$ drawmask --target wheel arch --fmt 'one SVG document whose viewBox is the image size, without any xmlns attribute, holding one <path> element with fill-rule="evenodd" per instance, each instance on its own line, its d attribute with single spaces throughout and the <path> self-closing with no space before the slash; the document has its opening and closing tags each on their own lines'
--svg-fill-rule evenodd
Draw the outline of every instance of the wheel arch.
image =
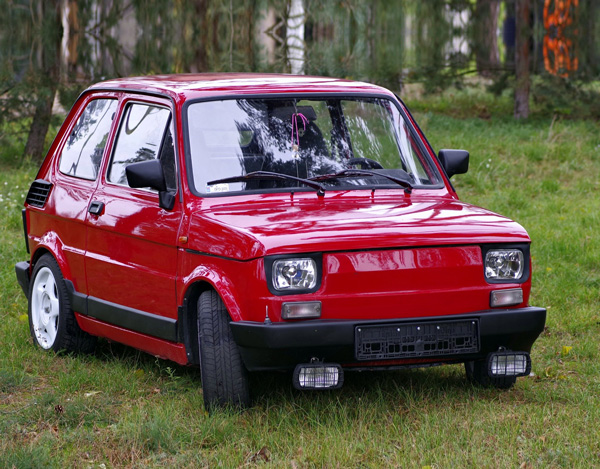
<svg viewBox="0 0 600 469">
<path fill-rule="evenodd" d="M 180 303 L 178 314 L 178 329 L 179 341 L 183 343 L 186 349 L 187 358 L 189 363 L 199 365 L 197 310 L 199 298 L 202 292 L 211 290 L 216 292 L 222 300 L 231 321 L 238 321 L 242 319 L 242 314 L 233 282 L 227 275 L 224 269 L 214 263 L 199 264 L 185 276 L 180 277 Z"/>
<path fill-rule="evenodd" d="M 27 261 L 20 262 L 15 265 L 15 270 L 18 282 L 21 287 L 26 298 L 29 300 L 30 290 L 33 273 L 35 265 L 43 255 L 48 254 L 52 255 L 54 257 L 50 250 L 42 247 L 33 252 L 30 259 Z"/>
<path fill-rule="evenodd" d="M 56 257 L 52 251 L 46 247 L 39 247 L 32 255 L 31 261 L 31 265 L 32 269 L 41 257 L 46 254 L 50 254 L 51 255 L 56 259 Z"/>
<path fill-rule="evenodd" d="M 32 252 L 31 257 L 31 273 L 38 260 L 45 254 L 50 254 L 56 261 L 64 278 L 71 280 L 72 278 L 70 269 L 64 251 L 64 246 L 57 234 L 53 232 L 49 232 L 42 237 L 39 243 Z"/>
<path fill-rule="evenodd" d="M 215 286 L 206 280 L 196 280 L 187 287 L 181 308 L 179 320 L 181 325 L 181 333 L 189 364 L 200 365 L 199 356 L 197 313 L 198 302 L 201 294 L 205 291 L 213 290 L 219 293 Z"/>
</svg>

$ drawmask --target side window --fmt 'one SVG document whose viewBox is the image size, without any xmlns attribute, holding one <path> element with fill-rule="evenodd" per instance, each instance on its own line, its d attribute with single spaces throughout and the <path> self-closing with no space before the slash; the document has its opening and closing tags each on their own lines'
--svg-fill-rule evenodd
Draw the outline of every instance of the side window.
<svg viewBox="0 0 600 469">
<path fill-rule="evenodd" d="M 170 111 L 165 108 L 136 103 L 127 105 L 118 134 L 108 175 L 108 181 L 122 185 L 127 185 L 125 169 L 128 164 L 159 158 L 161 159 L 167 180 L 167 187 L 171 189 L 175 186 L 175 163 L 172 134 L 170 124 Z"/>
<path fill-rule="evenodd" d="M 97 176 L 114 114 L 117 108 L 117 99 L 96 99 L 89 102 L 77 121 L 66 143 L 61 155 L 59 168 L 62 173 L 81 178 L 95 180 Z"/>
</svg>

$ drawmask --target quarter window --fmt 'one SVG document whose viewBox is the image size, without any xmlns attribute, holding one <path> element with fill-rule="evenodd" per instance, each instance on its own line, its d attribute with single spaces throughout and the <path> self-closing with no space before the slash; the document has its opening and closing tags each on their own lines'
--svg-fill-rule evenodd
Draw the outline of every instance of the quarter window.
<svg viewBox="0 0 600 469">
<path fill-rule="evenodd" d="M 136 103 L 128 105 L 125 111 L 117 139 L 107 180 L 116 184 L 127 185 L 125 169 L 129 164 L 160 158 L 163 165 L 168 189 L 175 189 L 175 163 L 172 134 L 170 123 L 170 111 L 166 108 Z"/>
<path fill-rule="evenodd" d="M 117 107 L 117 99 L 96 99 L 89 102 L 71 132 L 61 155 L 59 168 L 62 173 L 84 179 L 95 180 L 97 176 L 111 126 L 113 117 Z"/>
</svg>

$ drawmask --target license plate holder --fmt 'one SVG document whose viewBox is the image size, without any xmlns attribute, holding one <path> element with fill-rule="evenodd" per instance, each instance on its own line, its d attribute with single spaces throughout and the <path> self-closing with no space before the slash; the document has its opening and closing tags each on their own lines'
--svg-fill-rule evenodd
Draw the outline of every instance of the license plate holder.
<svg viewBox="0 0 600 469">
<path fill-rule="evenodd" d="M 420 358 L 477 353 L 479 349 L 479 327 L 477 318 L 468 320 L 456 320 L 389 324 L 381 325 L 363 325 L 355 327 L 355 352 L 357 360 L 370 360 Z"/>
</svg>

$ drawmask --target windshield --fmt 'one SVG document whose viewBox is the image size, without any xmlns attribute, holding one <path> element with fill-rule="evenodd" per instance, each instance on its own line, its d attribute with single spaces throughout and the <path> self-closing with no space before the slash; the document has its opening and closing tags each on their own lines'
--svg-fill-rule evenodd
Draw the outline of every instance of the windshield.
<svg viewBox="0 0 600 469">
<path fill-rule="evenodd" d="M 422 152 L 395 104 L 388 99 L 374 98 L 365 99 L 329 98 L 317 99 L 234 99 L 193 103 L 188 107 L 187 120 L 193 185 L 197 193 L 225 193 L 254 190 L 269 190 L 281 188 L 306 188 L 305 184 L 290 178 L 273 179 L 262 176 L 258 171 L 282 174 L 304 179 L 316 179 L 327 189 L 348 189 L 392 187 L 402 189 L 392 178 L 401 179 L 416 189 L 440 185 L 441 179 L 432 161 Z M 368 170 L 369 174 L 363 174 L 344 171 L 350 169 Z M 252 176 L 235 182 L 230 180 L 246 175 Z M 328 179 L 320 176 L 334 175 Z"/>
</svg>

